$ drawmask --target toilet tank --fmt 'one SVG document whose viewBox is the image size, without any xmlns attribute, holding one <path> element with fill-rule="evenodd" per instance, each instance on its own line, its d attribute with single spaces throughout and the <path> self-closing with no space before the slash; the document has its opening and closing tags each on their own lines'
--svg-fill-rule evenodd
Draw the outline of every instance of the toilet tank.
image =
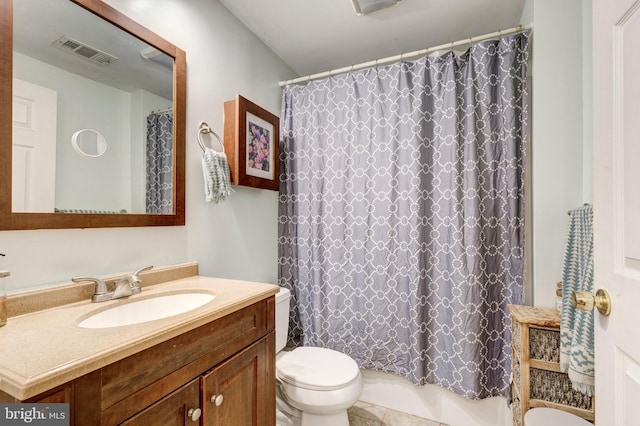
<svg viewBox="0 0 640 426">
<path fill-rule="evenodd" d="M 276 348 L 276 353 L 282 350 L 286 345 L 288 333 L 290 309 L 290 297 L 291 295 L 289 289 L 281 287 L 279 292 L 275 296 L 276 305 L 275 310 L 275 318 L 276 322 L 275 326 Z"/>
</svg>

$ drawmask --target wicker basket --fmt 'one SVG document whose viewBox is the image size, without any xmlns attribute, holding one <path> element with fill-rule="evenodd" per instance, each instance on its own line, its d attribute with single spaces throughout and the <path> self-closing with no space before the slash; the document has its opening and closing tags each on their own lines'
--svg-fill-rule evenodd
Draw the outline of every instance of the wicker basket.
<svg viewBox="0 0 640 426">
<path fill-rule="evenodd" d="M 520 325 L 517 321 L 513 321 L 512 334 L 512 340 L 513 348 L 516 353 L 520 353 L 521 337 L 521 329 Z"/>
<path fill-rule="evenodd" d="M 593 398 L 583 393 L 573 390 L 571 382 L 566 374 L 534 368 L 530 369 L 530 398 L 542 400 L 573 407 L 589 410 L 593 410 Z"/>
<path fill-rule="evenodd" d="M 530 358 L 540 360 L 560 363 L 560 335 L 559 331 L 530 327 Z"/>
<path fill-rule="evenodd" d="M 514 357 L 513 360 L 513 369 L 512 367 L 513 377 L 514 383 L 517 389 L 520 389 L 521 383 L 521 376 L 520 378 L 521 372 L 520 364 L 518 360 L 518 359 Z"/>
<path fill-rule="evenodd" d="M 512 401 L 513 423 L 514 426 L 522 426 L 521 409 L 521 402 L 518 395 L 517 391 L 512 387 Z"/>
</svg>

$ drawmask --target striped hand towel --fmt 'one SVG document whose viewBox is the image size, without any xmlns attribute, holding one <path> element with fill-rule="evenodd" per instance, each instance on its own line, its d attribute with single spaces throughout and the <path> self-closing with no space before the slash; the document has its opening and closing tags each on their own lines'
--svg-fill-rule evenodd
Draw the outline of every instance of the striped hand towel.
<svg viewBox="0 0 640 426">
<path fill-rule="evenodd" d="M 593 292 L 593 209 L 591 205 L 586 205 L 571 211 L 571 215 L 568 228 L 563 267 L 563 289 L 560 336 L 560 368 L 563 372 L 567 372 L 574 389 L 593 396 L 594 388 L 594 312 L 576 309 L 572 304 L 572 295 L 574 291 L 586 291 Z"/>
<path fill-rule="evenodd" d="M 202 165 L 204 178 L 206 202 L 213 202 L 217 203 L 225 199 L 232 191 L 230 183 L 230 174 L 226 154 L 207 147 L 206 146 L 202 160 Z"/>
</svg>

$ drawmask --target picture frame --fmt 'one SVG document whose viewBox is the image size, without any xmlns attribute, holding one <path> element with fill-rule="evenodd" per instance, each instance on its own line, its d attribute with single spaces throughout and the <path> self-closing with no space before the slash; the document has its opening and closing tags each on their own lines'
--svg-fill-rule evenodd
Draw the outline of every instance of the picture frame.
<svg viewBox="0 0 640 426">
<path fill-rule="evenodd" d="M 273 114 L 242 96 L 237 94 L 234 100 L 226 101 L 224 105 L 224 140 L 225 150 L 229 164 L 232 183 L 244 186 L 279 191 L 280 162 L 279 155 L 279 117 Z"/>
</svg>

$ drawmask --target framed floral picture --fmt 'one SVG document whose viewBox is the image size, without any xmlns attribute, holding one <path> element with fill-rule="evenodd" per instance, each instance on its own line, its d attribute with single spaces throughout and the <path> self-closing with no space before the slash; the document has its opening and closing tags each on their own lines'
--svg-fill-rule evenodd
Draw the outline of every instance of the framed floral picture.
<svg viewBox="0 0 640 426">
<path fill-rule="evenodd" d="M 257 188 L 279 190 L 279 118 L 261 107 L 237 94 L 235 100 L 224 102 L 224 143 L 230 169 L 232 183 Z"/>
</svg>

